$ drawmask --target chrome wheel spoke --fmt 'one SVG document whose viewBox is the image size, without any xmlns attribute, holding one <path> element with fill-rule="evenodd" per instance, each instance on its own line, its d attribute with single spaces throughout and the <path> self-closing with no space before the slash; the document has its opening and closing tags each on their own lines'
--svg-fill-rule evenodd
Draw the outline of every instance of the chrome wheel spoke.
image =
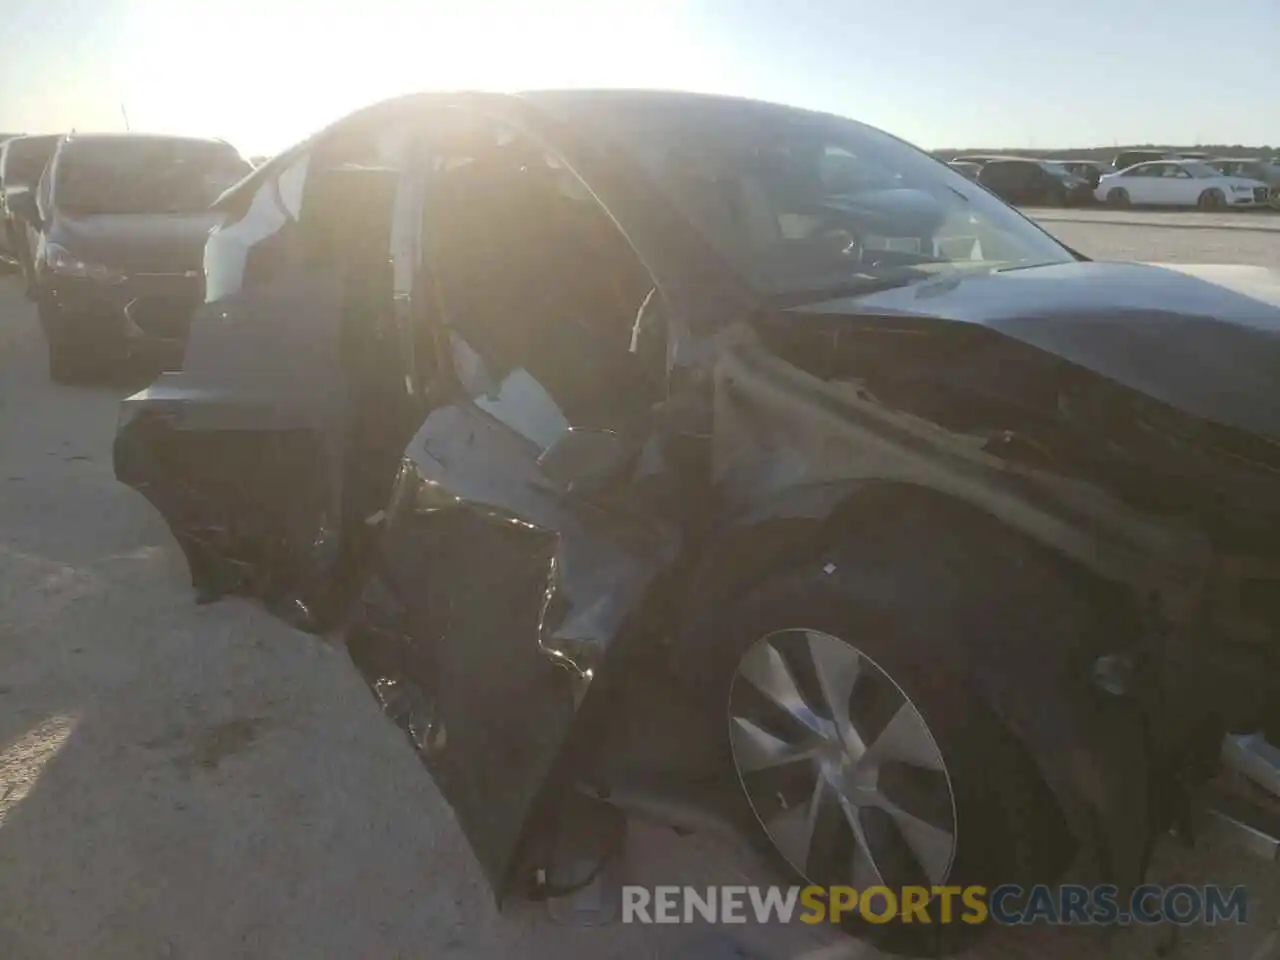
<svg viewBox="0 0 1280 960">
<path fill-rule="evenodd" d="M 768 642 L 760 642 L 753 646 L 743 658 L 739 670 L 739 675 L 761 694 L 802 724 L 816 733 L 822 732 L 820 723 L 804 698 L 792 672 L 779 650 Z"/>
<path fill-rule="evenodd" d="M 854 648 L 828 635 L 811 631 L 806 634 L 806 645 L 814 667 L 815 677 L 828 710 L 842 737 L 856 753 L 865 750 L 865 745 L 852 725 L 850 715 L 850 700 L 861 669 L 861 657 Z"/>
<path fill-rule="evenodd" d="M 753 773 L 783 766 L 805 760 L 813 755 L 814 745 L 789 742 L 769 732 L 750 719 L 736 715 L 731 721 L 731 741 L 738 767 L 744 773 Z"/>
<path fill-rule="evenodd" d="M 945 883 L 954 857 L 956 832 L 953 791 L 943 758 L 923 716 L 906 694 L 878 664 L 844 641 L 817 631 L 795 629 L 765 636 L 744 653 L 731 693 L 730 742 L 739 779 L 759 823 L 779 853 L 813 884 L 853 884 L 859 887 Z"/>
<path fill-rule="evenodd" d="M 807 802 L 788 808 L 774 817 L 765 825 L 775 844 L 786 859 L 793 864 L 808 865 L 817 826 L 826 806 L 831 802 L 830 791 L 824 779 L 817 776 Z"/>
<path fill-rule="evenodd" d="M 891 760 L 901 761 L 917 766 L 940 771 L 944 769 L 943 760 L 923 718 L 912 704 L 905 699 L 885 727 L 868 746 L 868 756 L 880 763 Z"/>
<path fill-rule="evenodd" d="M 940 883 L 944 880 L 951 861 L 955 840 L 953 833 L 938 827 L 912 814 L 895 804 L 881 793 L 872 801 L 875 809 L 881 810 L 891 818 L 916 863 L 931 883 Z"/>
<path fill-rule="evenodd" d="M 860 838 L 856 845 L 851 869 L 852 879 L 852 885 L 860 891 L 875 886 L 885 886 L 886 882 L 875 862 L 874 858 L 864 838 Z"/>
<path fill-rule="evenodd" d="M 899 761 L 888 760 L 878 766 L 876 793 L 895 808 L 939 830 L 950 833 L 954 832 L 954 815 L 949 780 L 942 769 L 922 767 Z"/>
<path fill-rule="evenodd" d="M 870 839 L 861 821 L 860 810 L 849 801 L 842 796 L 841 801 L 842 810 L 854 838 L 854 847 L 851 860 L 850 871 L 853 885 L 860 890 L 873 886 L 885 885 L 886 880 L 877 863 Z"/>
</svg>

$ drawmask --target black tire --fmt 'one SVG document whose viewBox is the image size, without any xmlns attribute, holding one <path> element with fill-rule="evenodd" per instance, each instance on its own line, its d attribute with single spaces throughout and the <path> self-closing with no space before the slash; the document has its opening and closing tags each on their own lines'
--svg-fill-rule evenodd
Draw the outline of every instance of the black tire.
<svg viewBox="0 0 1280 960">
<path fill-rule="evenodd" d="M 921 642 L 918 609 L 910 614 L 857 601 L 834 581 L 825 558 L 767 577 L 733 603 L 703 636 L 715 646 L 696 670 L 724 718 L 740 656 L 762 637 L 786 629 L 816 630 L 849 642 L 887 673 L 921 713 L 945 762 L 952 793 L 956 844 L 946 884 L 959 886 L 978 885 L 991 889 L 1005 883 L 1031 884 L 1055 880 L 1069 861 L 1073 845 L 1056 802 L 1021 746 L 960 676 L 941 666 L 935 651 L 955 638 L 948 636 L 949 613 L 944 602 L 928 619 L 939 634 Z M 858 918 L 843 924 L 845 931 L 897 954 L 939 957 L 968 947 L 991 925 L 937 924 L 937 903 L 930 903 L 930 924 L 872 924 Z M 742 820 L 756 826 L 754 841 L 763 853 L 791 882 L 826 884 L 831 880 L 800 875 L 774 848 L 752 808 L 744 785 L 739 795 Z M 915 592 L 915 606 L 929 607 L 932 592 L 926 575 Z M 725 760 L 735 770 L 727 722 L 722 740 Z M 985 570 L 989 582 L 1008 582 Z"/>
<path fill-rule="evenodd" d="M 1221 191 L 1215 188 L 1204 191 L 1199 197 L 1197 201 L 1197 207 L 1202 210 L 1211 211 L 1220 210 L 1224 208 L 1226 204 L 1225 197 Z"/>
<path fill-rule="evenodd" d="M 1106 195 L 1106 201 L 1109 206 L 1116 208 L 1122 209 L 1130 207 L 1131 203 L 1129 195 L 1125 189 L 1121 188 L 1111 188 Z"/>
</svg>

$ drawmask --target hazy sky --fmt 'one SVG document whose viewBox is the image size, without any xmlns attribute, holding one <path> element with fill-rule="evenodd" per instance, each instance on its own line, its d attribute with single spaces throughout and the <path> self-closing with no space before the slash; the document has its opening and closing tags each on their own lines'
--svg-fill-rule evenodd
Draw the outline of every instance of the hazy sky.
<svg viewBox="0 0 1280 960">
<path fill-rule="evenodd" d="M 402 92 L 455 87 L 505 90 L 571 86 L 665 87 L 741 94 L 824 109 L 862 119 L 927 147 L 976 145 L 1044 148 L 1142 142 L 1280 143 L 1280 0 L 980 0 L 351 0 L 0 0 L 0 131 L 122 130 L 121 102 L 134 129 L 222 136 L 250 154 L 276 151 L 360 105 Z"/>
</svg>

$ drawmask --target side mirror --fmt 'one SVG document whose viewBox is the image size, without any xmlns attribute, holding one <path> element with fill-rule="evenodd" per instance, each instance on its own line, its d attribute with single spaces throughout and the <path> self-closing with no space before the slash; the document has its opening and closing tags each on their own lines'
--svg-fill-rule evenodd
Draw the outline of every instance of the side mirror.
<svg viewBox="0 0 1280 960">
<path fill-rule="evenodd" d="M 21 219 L 26 221 L 38 229 L 42 226 L 41 218 L 35 196 L 28 186 L 11 187 L 7 195 L 7 203 L 10 211 Z"/>
<path fill-rule="evenodd" d="M 590 428 L 570 428 L 562 433 L 539 457 L 538 463 L 544 477 L 555 486 L 569 493 L 598 491 L 620 474 L 632 460 L 637 452 L 636 447 L 614 431 Z"/>
</svg>

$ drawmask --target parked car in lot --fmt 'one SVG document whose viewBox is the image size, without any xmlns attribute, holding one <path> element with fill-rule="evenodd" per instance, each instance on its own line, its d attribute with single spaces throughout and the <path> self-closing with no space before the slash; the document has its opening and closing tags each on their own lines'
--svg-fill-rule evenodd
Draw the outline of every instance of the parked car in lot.
<svg viewBox="0 0 1280 960">
<path fill-rule="evenodd" d="M 1258 181 L 1267 185 L 1270 192 L 1270 201 L 1273 206 L 1280 206 L 1280 162 L 1273 160 L 1269 161 L 1256 158 L 1216 158 L 1206 162 L 1224 175 Z"/>
<path fill-rule="evenodd" d="M 957 162 L 971 164 L 981 167 L 993 160 L 1000 160 L 1011 159 L 1011 157 L 1004 155 L 976 154 L 958 155 L 952 159 L 951 163 Z"/>
<path fill-rule="evenodd" d="M 1129 150 L 1118 153 L 1112 162 L 1113 171 L 1120 172 L 1138 164 L 1169 159 L 1179 159 L 1178 155 L 1167 151 L 1159 150 Z"/>
<path fill-rule="evenodd" d="M 1101 177 L 1106 173 L 1113 172 L 1111 167 L 1101 162 L 1089 160 L 1080 160 L 1068 159 L 1055 161 L 1069 172 L 1087 182 L 1090 188 L 1096 188 Z"/>
<path fill-rule="evenodd" d="M 8 200 L 9 192 L 19 190 L 32 191 L 44 170 L 60 137 L 55 135 L 13 137 L 0 146 L 0 216 L 3 220 L 0 229 L 5 250 L 20 268 L 29 292 L 34 289 L 33 242 L 37 235 L 34 226 L 11 209 Z"/>
<path fill-rule="evenodd" d="M 7 238 L 3 229 L 0 229 L 0 261 L 5 260 L 16 263 L 16 258 L 8 247 Z M 9 140 L 22 135 L 20 134 L 0 132 L 0 152 L 3 152 L 3 147 Z M 0 203 L 2 203 L 2 184 L 0 184 Z M 0 208 L 0 213 L 2 213 L 2 208 Z"/>
<path fill-rule="evenodd" d="M 1071 173 L 1064 167 L 1054 162 L 1028 158 L 992 158 L 982 165 L 977 178 L 978 182 L 1006 201 L 1017 204 L 1052 206 L 1076 205 L 1092 202 L 1092 192 L 1086 180 Z"/>
<path fill-rule="evenodd" d="M 977 163 L 965 161 L 951 161 L 947 164 L 961 174 L 970 180 L 977 181 L 981 170 L 981 165 Z"/>
<path fill-rule="evenodd" d="M 1126 207 L 1132 204 L 1195 207 L 1208 210 L 1260 206 L 1269 202 L 1269 186 L 1257 180 L 1227 175 L 1205 162 L 1196 160 L 1166 160 L 1138 164 L 1113 174 L 1102 177 L 1095 193 L 1097 199 L 1114 207 Z"/>
<path fill-rule="evenodd" d="M 140 351 L 150 351 L 170 364 L 179 360 L 190 311 L 202 300 L 201 266 L 205 239 L 218 217 L 208 208 L 217 195 L 252 169 L 229 144 L 219 141 L 136 134 L 72 134 L 61 139 L 34 193 L 23 187 L 9 192 L 9 203 L 16 213 L 37 227 L 39 234 L 34 260 L 34 295 L 48 345 L 49 374 L 55 381 L 70 381 L 107 368 Z"/>
<path fill-rule="evenodd" d="M 1134 884 L 1226 730 L 1253 731 L 1272 721 L 1280 685 L 1272 595 L 1279 577 L 1280 277 L 1269 271 L 1090 262 L 962 176 L 895 138 L 848 119 L 746 100 L 677 93 L 578 92 L 409 96 L 361 110 L 278 156 L 222 196 L 206 251 L 207 301 L 193 317 L 185 364 L 123 402 L 114 453 L 117 478 L 143 493 L 171 525 L 200 601 L 247 594 L 308 629 L 341 629 L 353 660 L 449 800 L 496 895 L 556 896 L 583 886 L 622 841 L 621 818 L 638 809 L 684 826 L 718 816 L 773 852 L 783 876 L 800 883 L 904 886 L 1049 882 L 1073 853 L 1104 882 Z M 936 922 L 850 926 L 896 950 L 948 950 L 980 928 Z"/>
</svg>

